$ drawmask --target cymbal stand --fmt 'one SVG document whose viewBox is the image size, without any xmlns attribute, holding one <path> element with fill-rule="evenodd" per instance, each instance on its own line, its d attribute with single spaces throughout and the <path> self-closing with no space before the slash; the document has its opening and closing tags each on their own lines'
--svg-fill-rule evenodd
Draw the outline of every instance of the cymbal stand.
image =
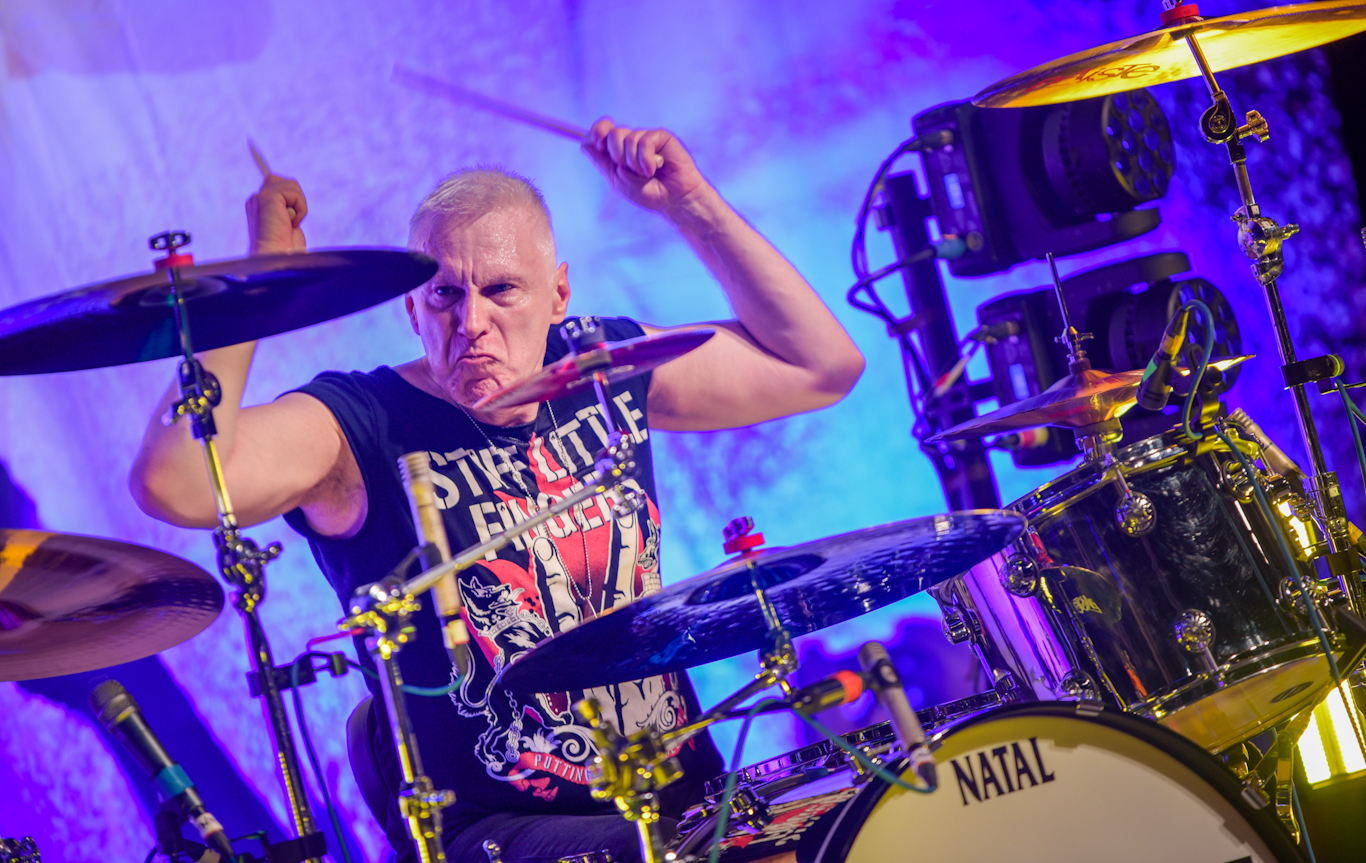
<svg viewBox="0 0 1366 863">
<path fill-rule="evenodd" d="M 1227 147 L 1242 204 L 1232 217 L 1238 226 L 1238 242 L 1245 255 L 1252 261 L 1252 271 L 1263 288 L 1283 364 L 1281 369 L 1287 388 L 1291 390 L 1300 429 L 1310 460 L 1311 473 L 1309 495 L 1329 537 L 1331 553 L 1326 556 L 1330 572 L 1338 579 L 1354 613 L 1366 615 L 1366 598 L 1361 585 L 1361 564 L 1352 548 L 1348 522 L 1337 474 L 1328 470 L 1305 388 L 1307 384 L 1341 374 L 1341 360 L 1332 356 L 1300 361 L 1294 347 L 1277 282 L 1283 270 L 1282 243 L 1300 230 L 1297 224 L 1281 225 L 1263 214 L 1253 195 L 1242 139 L 1251 136 L 1262 142 L 1269 140 L 1269 128 L 1264 118 L 1255 110 L 1247 112 L 1245 125 L 1238 125 L 1226 93 L 1219 86 L 1193 31 L 1184 36 L 1208 89 L 1213 104 L 1201 115 L 1201 129 L 1207 141 Z"/>
<path fill-rule="evenodd" d="M 663 734 L 647 726 L 627 737 L 605 721 L 597 699 L 588 698 L 575 703 L 572 708 L 593 730 L 599 754 L 595 759 L 590 791 L 596 799 L 612 799 L 625 818 L 637 824 L 644 863 L 662 863 L 664 843 L 656 827 L 659 817 L 657 792 L 682 776 L 683 772 L 675 754 L 685 743 L 715 722 L 740 716 L 736 708 L 755 694 L 776 684 L 789 696 L 793 693 L 786 677 L 797 669 L 797 659 L 794 647 L 755 571 L 751 568 L 750 579 L 766 621 L 768 644 L 760 653 L 761 669 L 754 679 L 689 725 Z"/>
<path fill-rule="evenodd" d="M 1071 321 L 1060 277 L 1052 253 L 1047 253 L 1046 258 L 1049 265 L 1064 326 L 1064 332 L 1054 340 L 1068 349 L 1069 375 L 1078 378 L 1092 369 L 1092 365 L 1082 345 L 1083 341 L 1093 339 L 1093 334 L 1079 332 Z M 1106 460 L 1113 452 L 1114 444 L 1123 435 L 1119 420 L 1111 419 L 1074 429 L 1076 442 L 1085 462 L 1097 462 Z"/>
<path fill-rule="evenodd" d="M 594 383 L 608 429 L 607 445 L 598 455 L 593 469 L 579 489 L 501 533 L 404 582 L 400 572 L 358 590 L 349 608 L 350 615 L 339 624 L 340 630 L 364 629 L 366 648 L 382 670 L 380 684 L 401 769 L 399 806 L 422 863 L 440 863 L 445 860 L 440 810 L 455 801 L 451 791 L 438 791 L 423 769 L 418 743 L 407 711 L 397 654 L 403 645 L 411 641 L 416 633 L 410 617 L 422 607 L 417 597 L 447 577 L 469 568 L 550 520 L 569 512 L 600 494 L 609 497 L 615 517 L 624 517 L 636 511 L 644 502 L 643 494 L 625 485 L 637 468 L 631 438 L 617 431 L 606 406 L 610 403 L 610 386 L 601 370 L 594 373 Z"/>
<path fill-rule="evenodd" d="M 213 534 L 220 573 L 235 590 L 234 604 L 244 619 L 254 667 L 265 703 L 264 708 L 269 721 L 277 763 L 297 836 L 292 848 L 280 850 L 298 860 L 319 860 L 326 851 L 324 835 L 317 830 L 307 796 L 272 654 L 257 611 L 265 596 L 265 564 L 279 555 L 282 545 L 274 542 L 262 550 L 253 541 L 241 535 L 228 492 L 217 447 L 213 409 L 221 400 L 221 389 L 216 379 L 206 370 L 194 354 L 185 292 L 194 287 L 181 280 L 180 268 L 193 265 L 193 257 L 178 251 L 192 240 L 185 231 L 169 231 L 150 238 L 151 249 L 168 253 L 154 263 L 167 274 L 170 290 L 167 300 L 172 307 L 183 357 L 178 370 L 179 397 L 162 421 L 168 425 L 188 416 L 193 436 L 199 440 L 205 457 L 219 523 Z"/>
</svg>

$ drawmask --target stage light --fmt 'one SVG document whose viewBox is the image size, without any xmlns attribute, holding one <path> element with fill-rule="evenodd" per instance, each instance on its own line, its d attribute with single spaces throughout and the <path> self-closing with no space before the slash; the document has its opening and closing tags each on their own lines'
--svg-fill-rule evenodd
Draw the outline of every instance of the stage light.
<svg viewBox="0 0 1366 863">
<path fill-rule="evenodd" d="M 1315 707 L 1308 726 L 1298 741 L 1299 754 L 1307 780 L 1313 786 L 1366 771 L 1366 755 L 1360 747 L 1349 713 L 1350 698 L 1345 682 L 1341 688 L 1334 689 L 1326 699 Z M 1353 708 L 1358 727 L 1362 727 L 1363 718 L 1361 713 Z"/>
</svg>

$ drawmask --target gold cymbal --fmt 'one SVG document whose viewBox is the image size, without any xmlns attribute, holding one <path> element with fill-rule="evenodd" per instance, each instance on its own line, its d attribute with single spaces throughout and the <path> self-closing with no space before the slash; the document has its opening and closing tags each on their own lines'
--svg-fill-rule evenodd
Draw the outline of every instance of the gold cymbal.
<svg viewBox="0 0 1366 863">
<path fill-rule="evenodd" d="M 1060 379 L 1042 393 L 1013 403 L 955 426 L 929 438 L 929 442 L 973 439 L 1045 426 L 1054 426 L 1080 429 L 1117 419 L 1135 404 L 1137 391 L 1144 373 L 1142 369 L 1114 373 L 1090 369 L 1076 375 L 1069 375 Z M 1251 358 L 1251 354 L 1212 361 L 1209 367 L 1223 371 Z M 1177 375 L 1184 376 L 1190 372 L 1185 367 L 1177 367 Z"/>
<path fill-rule="evenodd" d="M 99 669 L 149 656 L 189 639 L 215 621 L 225 599 L 220 585 L 205 570 L 176 556 L 142 546 L 101 538 L 23 529 L 0 529 L 0 680 L 23 680 Z"/>
<path fill-rule="evenodd" d="M 1244 66 L 1316 47 L 1366 30 L 1366 3 L 1359 0 L 1330 0 L 1202 19 L 1116 41 L 1037 66 L 987 87 L 973 98 L 973 104 L 983 107 L 1024 107 L 1086 99 L 1199 76 L 1200 71 L 1184 38 L 1194 33 L 1213 73 Z"/>
</svg>

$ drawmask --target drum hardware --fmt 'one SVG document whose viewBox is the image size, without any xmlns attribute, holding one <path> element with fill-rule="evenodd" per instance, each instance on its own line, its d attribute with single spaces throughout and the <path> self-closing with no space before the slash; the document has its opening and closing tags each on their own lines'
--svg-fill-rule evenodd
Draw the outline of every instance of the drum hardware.
<svg viewBox="0 0 1366 863">
<path fill-rule="evenodd" d="M 573 704 L 574 712 L 592 728 L 599 753 L 592 762 L 591 794 L 597 799 L 611 799 L 626 819 L 637 823 L 645 863 L 659 863 L 665 852 L 665 845 L 656 827 L 659 817 L 657 792 L 682 776 L 681 766 L 674 755 L 682 745 L 716 721 L 744 716 L 747 720 L 770 705 L 781 708 L 790 704 L 780 701 L 761 702 L 746 710 L 736 712 L 740 705 L 763 690 L 778 684 L 787 699 L 794 695 L 786 677 L 798 668 L 795 648 L 755 569 L 750 571 L 750 584 L 766 623 L 765 646 L 760 652 L 760 670 L 755 678 L 688 726 L 661 734 L 649 725 L 630 735 L 624 735 L 604 720 L 597 700 L 590 697 Z M 741 557 L 754 554 L 754 543 L 739 542 L 755 525 L 747 516 L 730 523 L 724 530 L 728 546 L 748 545 L 741 552 Z M 763 811 L 756 809 L 750 814 L 743 801 L 737 806 L 732 797 L 729 806 L 757 824 Z"/>
<path fill-rule="evenodd" d="M 41 863 L 41 855 L 35 840 L 30 836 L 26 836 L 19 839 L 5 838 L 0 838 L 0 863 Z"/>
<path fill-rule="evenodd" d="M 966 642 L 972 642 L 980 633 L 980 627 L 969 614 L 959 609 L 945 610 L 942 619 L 942 625 L 946 638 L 953 644 L 960 644 Z"/>
<path fill-rule="evenodd" d="M 259 606 L 265 595 L 265 564 L 279 555 L 283 547 L 276 542 L 263 549 L 240 533 L 215 442 L 216 430 L 212 413 L 222 391 L 195 355 L 181 269 L 193 267 L 193 257 L 178 251 L 190 242 L 190 236 L 184 231 L 168 231 L 151 238 L 149 245 L 155 251 L 167 252 L 157 263 L 158 270 L 164 270 L 171 290 L 167 301 L 172 309 L 179 349 L 183 356 L 178 373 L 180 397 L 162 421 L 169 425 L 187 416 L 204 453 L 220 525 L 213 533 L 221 575 L 236 589 L 234 603 L 246 624 L 253 669 L 257 673 L 271 726 L 272 739 L 296 834 L 308 846 L 321 840 L 308 801 L 270 647 L 259 618 Z M 307 859 L 320 860 L 320 853 Z"/>
<path fill-rule="evenodd" d="M 1214 624 L 1207 613 L 1198 609 L 1190 609 L 1180 614 L 1173 627 L 1175 638 L 1182 648 L 1200 659 L 1203 671 L 1209 673 L 1216 672 L 1218 665 L 1209 648 L 1214 639 Z"/>
<path fill-rule="evenodd" d="M 608 851 L 600 851 L 556 858 L 544 858 L 539 863 L 613 863 L 614 859 Z M 501 846 L 495 841 L 489 840 L 484 842 L 482 846 L 490 863 L 503 863 L 501 855 L 502 851 Z"/>
</svg>

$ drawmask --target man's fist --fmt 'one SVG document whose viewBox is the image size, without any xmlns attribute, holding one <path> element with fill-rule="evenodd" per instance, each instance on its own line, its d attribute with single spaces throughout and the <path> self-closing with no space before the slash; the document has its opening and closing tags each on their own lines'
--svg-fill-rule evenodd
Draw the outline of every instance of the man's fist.
<svg viewBox="0 0 1366 863">
<path fill-rule="evenodd" d="M 264 180 L 260 189 L 247 200 L 246 209 L 251 255 L 301 251 L 306 249 L 305 238 L 300 226 L 307 212 L 307 203 L 301 188 L 295 180 L 272 175 Z"/>
<path fill-rule="evenodd" d="M 582 148 L 614 187 L 632 201 L 647 208 L 665 213 L 682 208 L 692 199 L 710 188 L 698 170 L 686 148 L 668 131 L 661 129 L 633 129 L 616 126 L 610 118 L 604 117 L 593 125 Z"/>
</svg>

